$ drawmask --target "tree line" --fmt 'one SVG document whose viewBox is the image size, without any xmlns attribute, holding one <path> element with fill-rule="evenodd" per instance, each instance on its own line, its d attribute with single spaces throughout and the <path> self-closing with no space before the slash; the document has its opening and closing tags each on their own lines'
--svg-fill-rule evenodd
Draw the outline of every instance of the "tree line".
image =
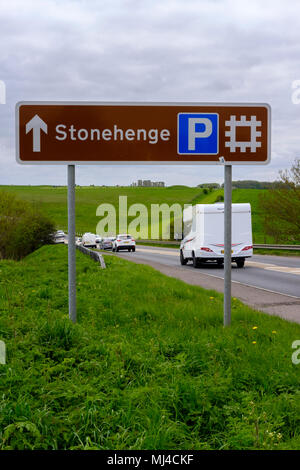
<svg viewBox="0 0 300 470">
<path fill-rule="evenodd" d="M 55 230 L 55 225 L 49 218 L 37 210 L 34 206 L 29 203 L 16 198 L 15 196 L 2 190 L 0 193 L 0 259 L 13 259 L 18 260 L 29 254 L 44 245 L 53 242 L 53 234 Z"/>
<path fill-rule="evenodd" d="M 274 189 L 283 187 L 285 183 L 281 181 L 266 182 L 253 180 L 239 180 L 235 181 L 232 181 L 232 185 L 233 189 Z M 207 189 L 222 189 L 224 186 L 224 184 L 214 183 L 202 183 L 197 186 L 197 187 Z"/>
</svg>

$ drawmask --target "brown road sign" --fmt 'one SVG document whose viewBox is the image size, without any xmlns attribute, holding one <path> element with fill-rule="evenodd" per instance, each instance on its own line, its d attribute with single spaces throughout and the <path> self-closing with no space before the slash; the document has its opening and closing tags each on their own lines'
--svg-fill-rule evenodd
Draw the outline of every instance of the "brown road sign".
<svg viewBox="0 0 300 470">
<path fill-rule="evenodd" d="M 270 147 L 271 133 L 270 129 L 271 111 L 269 105 L 263 104 L 153 103 L 102 103 L 74 102 L 21 102 L 16 105 L 16 159 L 21 164 L 209 164 L 224 162 L 232 164 L 267 164 L 270 160 Z"/>
</svg>

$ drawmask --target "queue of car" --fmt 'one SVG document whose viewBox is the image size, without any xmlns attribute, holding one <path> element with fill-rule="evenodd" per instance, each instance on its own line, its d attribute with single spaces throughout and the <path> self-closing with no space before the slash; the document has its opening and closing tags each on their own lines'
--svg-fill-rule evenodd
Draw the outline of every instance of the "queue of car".
<svg viewBox="0 0 300 470">
<path fill-rule="evenodd" d="M 119 234 L 116 236 L 104 237 L 94 234 L 90 232 L 86 232 L 80 237 L 77 236 L 75 240 L 76 245 L 80 245 L 89 248 L 95 248 L 103 250 L 110 250 L 114 252 L 118 252 L 121 250 L 126 250 L 129 252 L 134 252 L 136 248 L 136 243 L 134 238 L 129 234 Z M 53 238 L 55 243 L 68 243 L 68 235 L 61 230 L 59 230 L 53 234 Z"/>
</svg>

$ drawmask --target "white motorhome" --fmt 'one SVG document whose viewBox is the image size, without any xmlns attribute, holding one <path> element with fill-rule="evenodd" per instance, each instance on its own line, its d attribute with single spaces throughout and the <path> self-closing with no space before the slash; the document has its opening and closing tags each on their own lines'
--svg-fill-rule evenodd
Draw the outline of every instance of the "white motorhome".
<svg viewBox="0 0 300 470">
<path fill-rule="evenodd" d="M 101 240 L 101 237 L 92 233 L 88 232 L 84 234 L 83 234 L 81 242 L 82 245 L 86 247 L 90 247 L 97 248 L 97 244 L 100 244 Z"/>
<path fill-rule="evenodd" d="M 199 204 L 189 207 L 183 211 L 184 237 L 180 246 L 180 261 L 183 266 L 191 259 L 194 267 L 198 267 L 201 262 L 217 262 L 218 265 L 222 266 L 224 262 L 224 203 L 217 203 L 215 204 Z M 232 261 L 237 263 L 238 268 L 244 267 L 245 259 L 253 255 L 251 213 L 251 207 L 249 203 L 232 204 Z"/>
</svg>

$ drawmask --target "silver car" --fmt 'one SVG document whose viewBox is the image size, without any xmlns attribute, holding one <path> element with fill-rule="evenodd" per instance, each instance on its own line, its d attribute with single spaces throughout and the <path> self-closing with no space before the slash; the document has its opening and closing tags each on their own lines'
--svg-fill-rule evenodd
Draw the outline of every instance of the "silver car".
<svg viewBox="0 0 300 470">
<path fill-rule="evenodd" d="M 105 237 L 107 238 L 103 238 L 100 244 L 100 249 L 105 250 L 112 250 L 113 246 L 113 243 L 115 239 L 115 237 Z"/>
</svg>

